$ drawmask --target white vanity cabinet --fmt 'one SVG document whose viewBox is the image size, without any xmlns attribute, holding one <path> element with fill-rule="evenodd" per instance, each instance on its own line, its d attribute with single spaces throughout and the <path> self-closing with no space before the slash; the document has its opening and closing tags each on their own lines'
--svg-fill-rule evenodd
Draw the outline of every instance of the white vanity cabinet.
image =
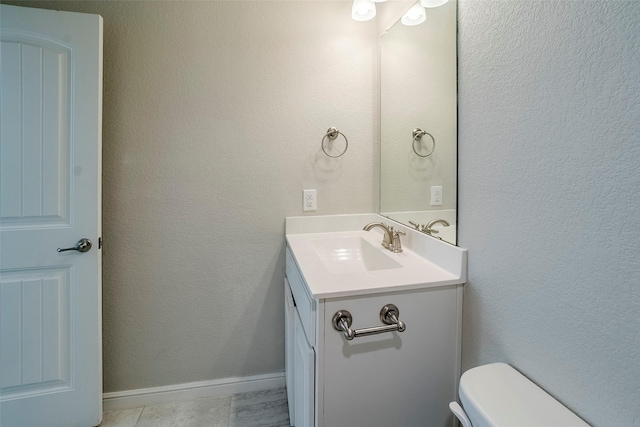
<svg viewBox="0 0 640 427">
<path fill-rule="evenodd" d="M 390 426 L 409 427 L 416 426 L 437 427 L 454 426 L 454 420 L 448 408 L 449 402 L 456 400 L 457 382 L 460 372 L 460 362 L 462 283 L 419 287 L 395 291 L 362 292 L 356 295 L 314 298 L 289 247 L 287 245 L 285 290 L 286 308 L 286 382 L 291 414 L 291 424 L 297 427 L 386 427 Z M 351 328 L 355 330 L 382 325 L 380 311 L 386 304 L 394 304 L 399 310 L 399 319 L 406 324 L 406 330 L 357 337 L 348 341 L 343 333 L 334 329 L 331 319 L 338 310 L 346 310 L 351 313 L 353 321 Z"/>
</svg>

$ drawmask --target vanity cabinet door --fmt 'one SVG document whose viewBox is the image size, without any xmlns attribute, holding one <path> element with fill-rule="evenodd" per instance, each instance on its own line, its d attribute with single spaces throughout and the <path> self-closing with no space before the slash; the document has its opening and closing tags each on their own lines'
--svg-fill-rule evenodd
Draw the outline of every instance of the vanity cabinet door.
<svg viewBox="0 0 640 427">
<path fill-rule="evenodd" d="M 294 342 L 295 326 L 294 318 L 297 317 L 295 304 L 287 278 L 284 279 L 285 288 L 285 371 L 285 377 L 290 421 L 293 423 L 295 419 L 295 395 L 294 372 L 294 364 L 295 346 Z"/>
<path fill-rule="evenodd" d="M 315 374 L 315 352 L 308 342 L 298 315 L 294 315 L 294 390 L 295 394 L 294 403 L 294 422 L 291 424 L 297 427 L 313 427 L 314 423 L 314 392 L 315 384 L 314 380 Z"/>
<path fill-rule="evenodd" d="M 440 427 L 451 427 L 454 421 L 447 404 L 456 399 L 456 380 L 459 369 L 457 299 L 456 286 L 357 297 L 332 299 L 325 302 L 324 326 L 323 427 L 349 426 L 386 427 L 390 426 L 415 427 L 419 426 Z M 348 310 L 353 318 L 352 330 L 383 325 L 379 317 L 381 308 L 390 302 L 398 307 L 400 320 L 406 323 L 406 331 L 356 337 L 350 341 L 332 327 L 331 318 L 337 310 Z"/>
</svg>

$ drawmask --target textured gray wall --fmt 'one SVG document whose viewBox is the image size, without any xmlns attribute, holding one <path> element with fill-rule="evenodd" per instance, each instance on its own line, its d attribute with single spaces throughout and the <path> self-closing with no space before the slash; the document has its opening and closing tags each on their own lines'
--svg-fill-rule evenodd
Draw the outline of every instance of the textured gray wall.
<svg viewBox="0 0 640 427">
<path fill-rule="evenodd" d="M 640 425 L 640 180 L 640 1 L 495 1 L 459 0 L 459 244 L 469 249 L 469 283 L 465 290 L 463 368 L 499 361 L 508 362 L 538 383 L 593 425 L 605 427 Z"/>
</svg>

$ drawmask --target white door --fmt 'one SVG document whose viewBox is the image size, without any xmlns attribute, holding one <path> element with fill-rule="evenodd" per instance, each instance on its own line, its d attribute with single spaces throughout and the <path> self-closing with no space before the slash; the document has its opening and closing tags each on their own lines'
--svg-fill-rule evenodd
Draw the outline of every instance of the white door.
<svg viewBox="0 0 640 427">
<path fill-rule="evenodd" d="M 0 11 L 1 58 L 0 115 L 0 426 L 5 427 L 87 427 L 99 424 L 102 410 L 101 292 L 101 253 L 98 240 L 101 235 L 101 128 L 102 90 L 102 20 L 99 16 L 2 5 Z M 58 248 L 72 247 L 82 238 L 90 239 L 92 246 L 88 252 L 71 251 L 57 252 Z"/>
</svg>

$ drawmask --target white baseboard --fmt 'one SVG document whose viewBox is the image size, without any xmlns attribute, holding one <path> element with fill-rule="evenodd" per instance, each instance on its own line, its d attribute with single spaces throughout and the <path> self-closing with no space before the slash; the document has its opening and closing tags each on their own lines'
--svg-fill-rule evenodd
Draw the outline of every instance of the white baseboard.
<svg viewBox="0 0 640 427">
<path fill-rule="evenodd" d="M 285 387 L 285 378 L 284 373 L 275 373 L 254 376 L 229 378 L 216 380 L 204 381 L 149 388 L 107 393 L 103 393 L 103 411 L 134 408 L 168 402 L 194 400 L 194 399 L 229 395 L 281 388 Z"/>
</svg>

